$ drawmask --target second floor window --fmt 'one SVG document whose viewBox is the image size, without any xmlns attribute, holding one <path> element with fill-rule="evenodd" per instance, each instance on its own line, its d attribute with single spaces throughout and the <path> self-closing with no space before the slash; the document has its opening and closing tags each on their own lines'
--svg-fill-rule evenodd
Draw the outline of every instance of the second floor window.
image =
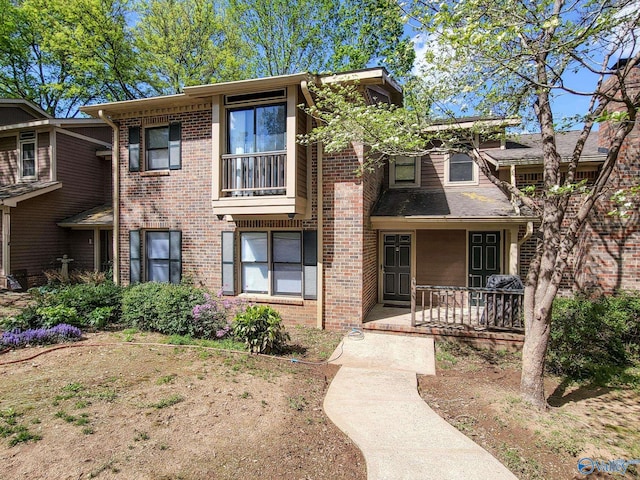
<svg viewBox="0 0 640 480">
<path fill-rule="evenodd" d="M 265 105 L 236 109 L 228 111 L 228 153 L 233 155 L 251 153 L 277 151 L 286 150 L 286 104 L 276 104 L 274 105 Z"/>
<path fill-rule="evenodd" d="M 475 165 L 473 159 L 468 155 L 464 153 L 455 153 L 450 156 L 448 168 L 448 179 L 449 183 L 466 182 L 476 182 L 475 173 Z"/>
<path fill-rule="evenodd" d="M 19 167 L 20 171 L 20 177 L 26 179 L 32 179 L 36 177 L 36 145 L 35 132 L 22 132 L 20 135 L 20 163 Z"/>
<path fill-rule="evenodd" d="M 415 187 L 420 185 L 420 157 L 396 156 L 394 160 L 390 164 L 390 187 Z"/>
<path fill-rule="evenodd" d="M 170 125 L 161 127 L 149 128 L 145 130 L 146 136 L 145 140 L 146 162 L 146 170 L 160 170 L 169 169 L 176 160 L 172 161 L 172 157 L 180 157 L 180 124 L 175 123 Z"/>
</svg>

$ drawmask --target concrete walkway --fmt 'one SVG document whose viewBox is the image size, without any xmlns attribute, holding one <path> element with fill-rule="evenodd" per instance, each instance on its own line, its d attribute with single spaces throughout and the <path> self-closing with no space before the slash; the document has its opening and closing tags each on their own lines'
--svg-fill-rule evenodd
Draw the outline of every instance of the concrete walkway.
<svg viewBox="0 0 640 480">
<path fill-rule="evenodd" d="M 369 480 L 432 479 L 460 479 L 489 480 L 517 479 L 514 475 L 495 458 L 440 417 L 422 400 L 417 391 L 417 374 L 435 374 L 434 344 L 431 338 L 365 333 L 361 340 L 347 336 L 331 358 L 339 358 L 331 362 L 342 366 L 329 387 L 324 402 L 324 410 L 332 421 L 355 442 L 364 454 Z"/>
</svg>

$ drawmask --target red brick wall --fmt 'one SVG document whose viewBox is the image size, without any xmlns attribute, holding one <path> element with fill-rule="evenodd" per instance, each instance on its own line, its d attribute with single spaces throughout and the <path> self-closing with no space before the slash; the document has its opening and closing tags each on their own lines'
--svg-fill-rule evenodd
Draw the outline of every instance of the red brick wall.
<svg viewBox="0 0 640 480">
<path fill-rule="evenodd" d="M 630 210 L 630 215 L 624 218 L 608 215 L 615 208 L 606 195 L 596 204 L 578 241 L 564 276 L 562 286 L 562 294 L 577 291 L 610 293 L 622 289 L 640 289 L 640 216 L 636 203 Z M 621 188 L 637 185 L 640 179 L 640 122 L 636 121 L 636 125 L 625 141 L 619 155 L 618 163 L 609 180 L 610 189 L 609 193 Z M 536 244 L 530 240 L 521 247 L 520 256 L 520 265 L 521 275 L 525 275 Z M 599 127 L 599 146 L 607 148 L 612 134 L 612 126 L 606 122 Z M 640 88 L 640 68 L 635 68 L 627 81 L 627 85 L 635 89 Z M 538 179 L 518 174 L 518 185 L 541 184 L 541 172 Z M 569 207 L 568 219 L 576 208 L 576 203 Z M 588 171 L 586 177 L 594 177 Z"/>
</svg>

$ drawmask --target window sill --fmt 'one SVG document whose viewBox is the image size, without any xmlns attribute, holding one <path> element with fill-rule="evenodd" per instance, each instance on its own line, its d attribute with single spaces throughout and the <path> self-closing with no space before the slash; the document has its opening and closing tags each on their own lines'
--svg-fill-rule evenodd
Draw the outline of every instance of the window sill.
<svg viewBox="0 0 640 480">
<path fill-rule="evenodd" d="M 304 304 L 304 300 L 300 297 L 294 297 L 272 296 L 267 295 L 253 294 L 242 293 L 237 296 L 241 299 L 249 302 L 258 303 L 278 304 L 287 305 L 298 305 L 300 306 Z"/>
<path fill-rule="evenodd" d="M 145 177 L 170 176 L 170 171 L 171 170 L 168 169 L 164 170 L 149 170 L 140 172 L 140 176 Z"/>
</svg>

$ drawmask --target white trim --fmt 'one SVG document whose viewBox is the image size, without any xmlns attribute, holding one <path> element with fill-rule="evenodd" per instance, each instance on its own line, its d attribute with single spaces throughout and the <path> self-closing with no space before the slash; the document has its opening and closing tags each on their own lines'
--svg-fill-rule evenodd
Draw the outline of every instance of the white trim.
<svg viewBox="0 0 640 480">
<path fill-rule="evenodd" d="M 57 181 L 57 132 L 55 128 L 50 132 L 49 149 L 50 160 L 49 177 L 50 181 Z"/>
<path fill-rule="evenodd" d="M 10 263 L 10 227 L 11 221 L 10 208 L 7 206 L 1 206 L 2 222 L 2 257 L 1 262 L 2 274 L 5 276 L 9 274 L 11 270 Z"/>
<path fill-rule="evenodd" d="M 49 186 L 39 189 L 20 195 L 5 199 L 0 201 L 0 205 L 4 205 L 10 207 L 16 207 L 19 202 L 51 192 L 62 188 L 62 182 L 57 182 Z"/>
<path fill-rule="evenodd" d="M 479 168 L 477 164 L 470 155 L 460 152 L 456 152 L 455 154 L 449 153 L 445 154 L 444 163 L 444 182 L 445 186 L 460 186 L 479 185 Z M 456 154 L 466 155 L 471 160 L 473 177 L 472 181 L 450 181 L 450 161 L 451 157 Z"/>
<path fill-rule="evenodd" d="M 72 137 L 87 141 L 88 142 L 103 146 L 111 149 L 112 147 L 111 143 L 105 142 L 88 136 L 67 130 L 63 128 L 56 127 L 53 131 Z"/>
<path fill-rule="evenodd" d="M 50 127 L 48 126 L 63 128 L 66 126 L 104 126 L 106 124 L 100 120 L 92 119 L 47 119 L 43 120 L 40 120 L 0 126 L 0 132 L 6 132 L 19 129 L 36 129 L 40 127 Z"/>
<path fill-rule="evenodd" d="M 27 133 L 25 132 L 20 132 L 17 137 L 18 149 L 18 180 L 23 181 L 33 182 L 38 180 L 38 136 L 38 132 L 34 131 L 34 135 L 33 139 L 20 140 L 20 133 Z M 26 144 L 33 144 L 34 148 L 34 175 L 24 176 L 23 173 L 23 146 Z"/>
</svg>

